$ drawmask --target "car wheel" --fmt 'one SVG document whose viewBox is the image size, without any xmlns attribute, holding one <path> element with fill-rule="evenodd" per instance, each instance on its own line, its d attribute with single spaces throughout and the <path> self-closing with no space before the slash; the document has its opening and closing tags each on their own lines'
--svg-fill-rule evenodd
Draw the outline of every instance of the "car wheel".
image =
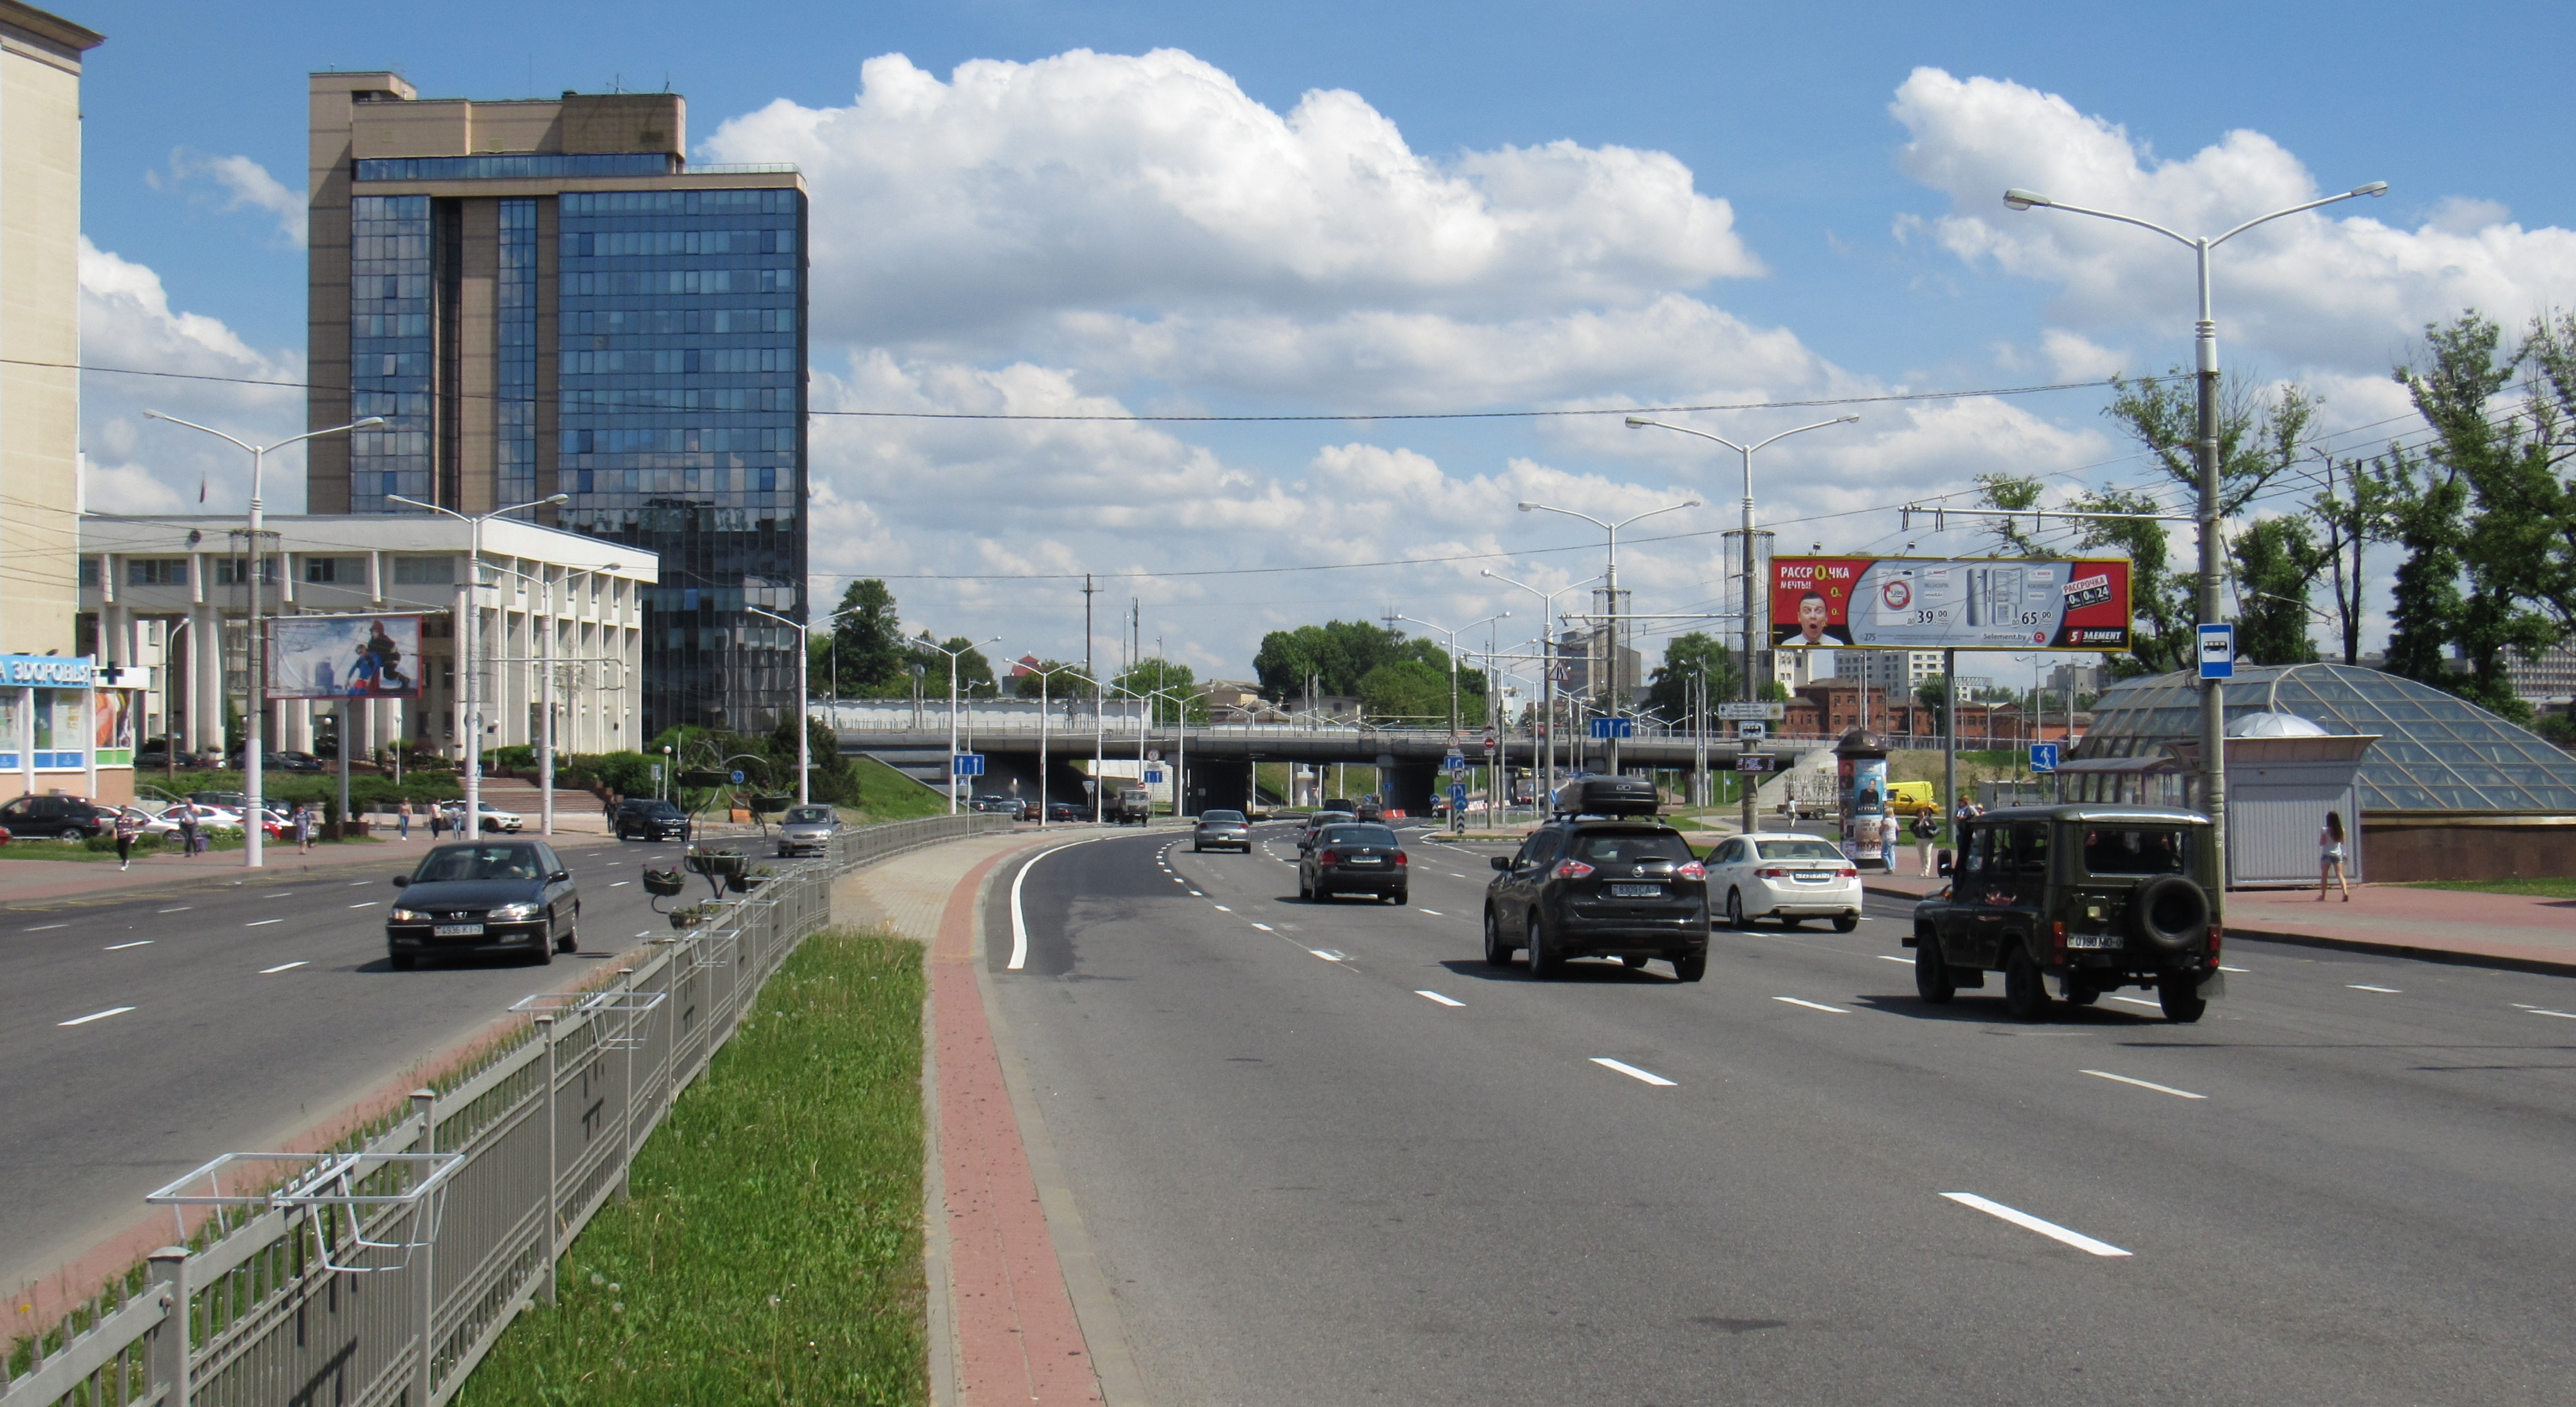
<svg viewBox="0 0 2576 1407">
<path fill-rule="evenodd" d="M 1388 903 L 1394 905 L 1401 906 L 1409 903 L 1409 894 L 1405 891 L 1394 891 L 1385 896 Z"/>
<path fill-rule="evenodd" d="M 1740 891 L 1730 890 L 1726 903 L 1726 916 L 1728 927 L 1741 930 L 1749 929 L 1751 924 L 1743 908 Z"/>
<path fill-rule="evenodd" d="M 394 971 L 413 971 L 417 963 L 414 955 L 398 953 L 388 953 L 388 967 Z"/>
<path fill-rule="evenodd" d="M 1498 917 L 1489 906 L 1484 915 L 1483 927 L 1484 943 L 1484 959 L 1488 966 L 1500 968 L 1508 966 L 1515 949 L 1505 944 L 1500 933 Z"/>
<path fill-rule="evenodd" d="M 2197 978 L 2190 972 L 2169 972 L 2159 981 L 2159 1001 L 2166 1019 L 2174 1024 L 2189 1024 L 2200 1020 L 2206 1010 L 2206 999 L 2199 994 Z"/>
<path fill-rule="evenodd" d="M 554 950 L 563 953 L 570 954 L 578 951 L 579 945 L 577 930 L 565 932 L 555 943 Z"/>
<path fill-rule="evenodd" d="M 1298 897 L 1300 901 L 1309 902 L 1314 902 L 1314 892 L 1311 884 L 1301 868 L 1298 884 Z"/>
<path fill-rule="evenodd" d="M 1955 984 L 1935 936 L 1929 929 L 1917 929 L 1914 964 L 1916 988 L 1919 998 L 1928 1004 L 1938 1005 L 1950 1002 L 1955 995 Z"/>
<path fill-rule="evenodd" d="M 2071 1006 L 2091 1006 L 2097 1001 L 2100 991 L 2089 983 L 2081 981 L 2068 981 L 2061 984 L 2061 998 Z"/>
<path fill-rule="evenodd" d="M 555 951 L 555 940 L 550 926 L 540 937 L 533 960 L 533 965 L 548 965 L 552 963 Z"/>
<path fill-rule="evenodd" d="M 2005 1005 L 2010 1015 L 2020 1020 L 2035 1020 L 2045 1014 L 2050 1002 L 2043 976 L 2018 938 L 2006 940 L 2016 945 L 2005 967 Z"/>
<path fill-rule="evenodd" d="M 1527 949 L 1529 970 L 1533 978 L 1553 978 L 1562 971 L 1564 959 L 1550 951 L 1541 914 L 1534 909 L 1529 915 Z"/>
<path fill-rule="evenodd" d="M 1701 982 L 1705 976 L 1708 958 L 1704 950 L 1697 954 L 1674 957 L 1671 961 L 1677 980 L 1688 983 Z"/>
<path fill-rule="evenodd" d="M 88 837 L 86 832 L 77 827 L 68 827 L 59 833 L 57 838 L 64 843 L 77 843 L 85 841 Z"/>
<path fill-rule="evenodd" d="M 1859 919 L 1858 915 L 1848 914 L 1836 916 L 1833 921 L 1835 932 L 1848 934 L 1856 930 Z"/>
<path fill-rule="evenodd" d="M 1620 960 L 1624 967 L 1630 970 L 1642 969 L 1649 959 L 1638 955 L 1623 955 Z"/>
<path fill-rule="evenodd" d="M 1203 847 L 1194 842 L 1192 849 L 1193 854 L 1203 853 Z M 245 567 L 245 572 L 248 570 Z"/>
</svg>

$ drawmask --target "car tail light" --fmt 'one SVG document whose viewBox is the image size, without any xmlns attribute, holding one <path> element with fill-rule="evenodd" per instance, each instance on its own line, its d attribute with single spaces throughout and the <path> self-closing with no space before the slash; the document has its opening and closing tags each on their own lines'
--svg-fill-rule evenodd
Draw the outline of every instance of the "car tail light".
<svg viewBox="0 0 2576 1407">
<path fill-rule="evenodd" d="M 1393 855 L 1393 861 L 1398 867 L 1409 866 L 1409 857 L 1406 852 L 1400 850 Z"/>
<path fill-rule="evenodd" d="M 1587 863 L 1578 860 L 1568 859 L 1559 863 L 1552 872 L 1553 878 L 1564 879 L 1580 879 L 1594 874 L 1594 867 Z"/>
<path fill-rule="evenodd" d="M 1697 861 L 1690 861 L 1677 866 L 1674 873 L 1677 878 L 1696 880 L 1705 879 L 1705 866 Z"/>
<path fill-rule="evenodd" d="M 1755 872 L 1756 877 L 1767 879 L 1776 879 L 1790 877 L 1792 871 L 1784 867 L 1759 867 Z"/>
<path fill-rule="evenodd" d="M 2214 970 L 2220 962 L 2223 932 L 2220 925 L 2214 923 L 2209 927 L 2206 955 L 2207 965 Z"/>
<path fill-rule="evenodd" d="M 1859 872 L 1855 866 L 1844 866 L 1837 869 L 1836 874 L 1838 878 L 1849 879 L 1858 878 Z"/>
<path fill-rule="evenodd" d="M 1327 866 L 1337 865 L 1340 861 L 1337 850 L 1327 849 L 1319 853 L 1318 860 L 1319 864 Z"/>
<path fill-rule="evenodd" d="M 2052 950 L 2055 961 L 2061 963 L 2065 961 L 2067 949 L 2067 933 L 2066 924 L 2062 921 L 2052 921 L 2050 927 Z"/>
</svg>

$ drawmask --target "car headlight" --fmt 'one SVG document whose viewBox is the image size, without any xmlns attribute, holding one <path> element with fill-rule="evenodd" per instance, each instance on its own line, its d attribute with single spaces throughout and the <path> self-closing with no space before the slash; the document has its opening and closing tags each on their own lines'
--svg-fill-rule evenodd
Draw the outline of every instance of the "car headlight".
<svg viewBox="0 0 2576 1407">
<path fill-rule="evenodd" d="M 497 906 L 488 911 L 488 919 L 499 921 L 521 921 L 537 918 L 543 911 L 543 905 L 535 902 L 526 902 Z"/>
<path fill-rule="evenodd" d="M 397 906 L 390 911 L 389 916 L 390 920 L 397 923 L 429 922 L 430 916 L 427 912 Z"/>
</svg>

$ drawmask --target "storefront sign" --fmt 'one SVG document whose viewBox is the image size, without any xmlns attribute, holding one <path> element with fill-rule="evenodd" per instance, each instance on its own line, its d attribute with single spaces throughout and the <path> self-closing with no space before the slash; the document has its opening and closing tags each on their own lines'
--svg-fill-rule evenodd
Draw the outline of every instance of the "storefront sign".
<svg viewBox="0 0 2576 1407">
<path fill-rule="evenodd" d="M 0 655 L 0 685 L 13 687 L 85 688 L 94 687 L 97 671 L 93 658 L 88 656 L 69 657 L 45 655 Z"/>
</svg>

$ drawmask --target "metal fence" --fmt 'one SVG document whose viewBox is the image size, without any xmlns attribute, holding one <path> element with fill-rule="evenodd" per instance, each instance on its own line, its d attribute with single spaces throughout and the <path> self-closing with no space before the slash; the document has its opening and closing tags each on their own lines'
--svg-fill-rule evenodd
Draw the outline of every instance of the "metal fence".
<svg viewBox="0 0 2576 1407">
<path fill-rule="evenodd" d="M 353 1156 L 318 1163 L 280 1187 L 221 1187 L 223 1160 L 209 1166 L 184 1198 L 222 1217 L 203 1249 L 156 1252 L 139 1293 L 115 1286 L 67 1322 L 56 1347 L 13 1379 L 0 1361 L 0 1407 L 141 1407 L 432 1404 L 447 1402 L 525 1304 L 554 1298 L 557 1263 L 596 1211 L 626 1195 L 632 1158 L 656 1125 L 737 1028 L 766 980 L 803 939 L 829 923 L 831 882 L 847 870 L 929 844 L 1009 827 L 1001 816 L 969 813 L 849 829 L 827 859 L 777 863 L 775 876 L 725 903 L 714 919 L 653 943 L 651 954 L 601 987 L 537 1000 L 530 1038 L 446 1094 L 416 1091 L 406 1117 Z"/>
</svg>

